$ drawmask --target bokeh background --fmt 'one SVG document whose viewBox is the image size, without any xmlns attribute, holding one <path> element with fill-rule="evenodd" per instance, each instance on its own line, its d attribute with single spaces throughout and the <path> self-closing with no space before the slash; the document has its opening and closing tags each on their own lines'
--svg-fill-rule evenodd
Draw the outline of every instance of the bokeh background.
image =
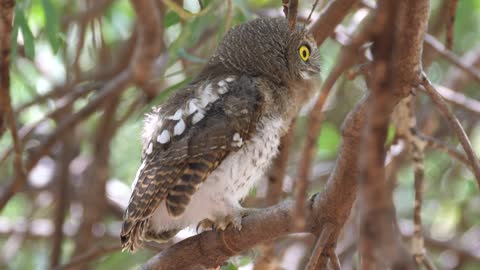
<svg viewBox="0 0 480 270">
<path fill-rule="evenodd" d="M 0 212 L 0 269 L 135 269 L 163 247 L 153 244 L 135 254 L 122 253 L 119 242 L 121 218 L 130 194 L 130 186 L 140 162 L 141 144 L 140 136 L 143 116 L 153 106 L 161 103 L 173 92 L 190 81 L 206 62 L 221 38 L 230 27 L 260 16 L 283 16 L 280 0 L 262 0 L 160 1 L 164 47 L 158 60 L 158 69 L 148 83 L 139 87 L 129 86 L 117 95 L 102 95 L 102 90 L 127 67 L 134 51 L 136 15 L 128 0 L 91 0 L 79 1 L 57 0 L 21 0 L 16 3 L 12 42 L 11 72 L 11 99 L 23 148 L 25 176 L 17 175 L 14 164 L 15 154 L 10 133 L 4 129 L 0 138 L 0 188 L 4 191 L 19 177 L 25 177 L 25 185 L 19 188 Z M 425 164 L 425 200 L 422 214 L 428 253 L 440 269 L 480 270 L 480 192 L 473 175 L 466 166 L 442 151 L 432 149 L 427 152 Z M 343 76 L 336 84 L 327 104 L 309 189 L 311 194 L 321 190 L 334 164 L 341 137 L 340 126 L 346 115 L 366 91 L 364 78 Z M 476 81 L 426 46 L 424 50 L 424 67 L 434 83 L 441 84 L 467 97 L 473 107 L 467 108 L 457 104 L 452 107 L 471 139 L 476 153 L 480 156 L 480 81 Z M 455 23 L 453 52 L 464 62 L 480 71 L 480 0 L 459 0 Z M 412 165 L 405 151 L 393 152 L 388 163 L 389 174 L 395 186 L 395 203 L 401 230 L 407 240 L 411 236 L 414 198 Z M 310 235 L 296 234 L 281 239 L 274 244 L 274 256 L 278 266 L 287 269 L 296 269 L 305 263 L 314 241 Z M 424 95 L 417 102 L 418 127 L 425 133 L 461 150 L 454 135 Z M 312 104 L 307 104 L 298 118 L 281 198 L 291 197 L 299 158 L 305 135 L 306 115 Z M 337 248 L 344 269 L 355 269 L 357 229 L 355 209 Z M 445 38 L 447 0 L 433 0 L 428 32 L 443 42 Z M 261 269 L 257 263 L 262 256 L 263 246 L 231 259 L 222 269 Z M 322 58 L 322 77 L 326 76 L 336 62 L 340 47 L 337 36 L 333 36 L 320 47 Z M 367 4 L 359 4 L 336 30 L 347 35 L 353 33 L 368 11 Z M 248 206 L 267 206 L 265 197 L 268 181 L 263 181 L 244 202 Z M 300 1 L 299 21 L 306 23 L 314 1 Z M 56 133 L 59 127 L 74 118 L 76 123 L 60 134 Z M 313 20 L 328 1 L 320 1 L 312 15 Z M 395 128 L 392 124 L 388 143 L 394 143 Z M 186 231 L 177 236 L 176 241 L 194 233 Z M 48 148 L 42 148 L 49 139 L 53 142 Z M 87 106 L 95 107 L 85 114 Z M 101 99 L 102 105 L 94 106 Z"/>
</svg>

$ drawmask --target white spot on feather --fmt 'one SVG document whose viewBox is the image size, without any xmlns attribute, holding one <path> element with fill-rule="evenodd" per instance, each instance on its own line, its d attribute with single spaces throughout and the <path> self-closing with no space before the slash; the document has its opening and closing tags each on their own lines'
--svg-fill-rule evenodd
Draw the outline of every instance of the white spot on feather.
<svg viewBox="0 0 480 270">
<path fill-rule="evenodd" d="M 186 127 L 185 122 L 184 123 L 183 119 L 180 119 L 178 123 L 175 125 L 174 130 L 174 135 L 181 135 L 184 131 Z"/>
<path fill-rule="evenodd" d="M 175 113 L 174 115 L 166 117 L 168 118 L 166 119 L 175 120 L 180 120 L 182 117 L 183 111 L 182 109 L 178 109 Z"/>
<path fill-rule="evenodd" d="M 200 111 L 197 112 L 197 114 L 196 112 L 192 118 L 192 123 L 195 124 L 202 120 L 204 118 L 204 114 Z"/>
<path fill-rule="evenodd" d="M 167 144 L 165 143 L 169 142 L 170 138 L 170 132 L 167 130 L 163 130 L 161 134 L 157 136 L 157 142 L 161 144 Z"/>
<path fill-rule="evenodd" d="M 220 87 L 218 90 L 219 94 L 223 95 L 224 94 L 228 92 L 228 89 L 225 87 Z"/>
<path fill-rule="evenodd" d="M 153 150 L 153 146 L 152 142 L 150 142 L 146 150 L 146 154 L 149 155 L 151 154 Z"/>
<path fill-rule="evenodd" d="M 228 92 L 227 84 L 225 80 L 222 80 L 217 83 L 218 87 L 219 85 L 218 92 L 218 93 L 222 95 Z"/>
<path fill-rule="evenodd" d="M 243 140 L 239 133 L 235 133 L 232 138 L 233 142 L 231 144 L 232 146 L 237 147 L 241 147 L 243 144 Z"/>
<path fill-rule="evenodd" d="M 143 144 L 146 145 L 152 138 L 156 130 L 160 129 L 163 123 L 161 118 L 159 114 L 160 108 L 157 108 L 151 113 L 146 114 L 146 116 L 144 120 L 144 125 L 142 134 Z"/>
<path fill-rule="evenodd" d="M 198 106 L 197 105 L 198 100 L 197 99 L 193 99 L 188 102 L 187 109 L 188 115 L 190 115 L 194 113 L 199 110 Z"/>
<path fill-rule="evenodd" d="M 225 81 L 230 83 L 231 82 L 232 82 L 236 79 L 232 76 L 230 76 L 226 78 Z"/>
<path fill-rule="evenodd" d="M 217 94 L 213 92 L 213 89 L 211 84 L 207 84 L 201 93 L 200 102 L 200 106 L 204 108 L 208 106 L 211 103 L 215 102 L 219 97 Z"/>
</svg>

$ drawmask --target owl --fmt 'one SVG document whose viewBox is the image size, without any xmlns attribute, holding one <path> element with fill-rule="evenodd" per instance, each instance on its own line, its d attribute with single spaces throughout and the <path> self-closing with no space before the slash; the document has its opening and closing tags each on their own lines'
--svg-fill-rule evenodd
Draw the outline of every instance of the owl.
<svg viewBox="0 0 480 270">
<path fill-rule="evenodd" d="M 121 234 L 121 241 L 124 249 L 133 252 L 145 241 L 165 242 L 186 227 L 211 227 L 224 230 L 230 224 L 240 231 L 242 218 L 249 213 L 249 209 L 242 208 L 240 202 L 263 175 L 277 152 L 280 138 L 287 130 L 291 121 L 301 106 L 312 94 L 319 70 L 319 57 L 315 41 L 302 25 L 290 31 L 284 18 L 259 18 L 231 29 L 225 36 L 205 66 L 191 83 L 176 92 L 163 104 L 146 116 L 142 138 L 143 142 L 142 160 L 132 187 L 133 191 L 125 213 Z"/>
</svg>

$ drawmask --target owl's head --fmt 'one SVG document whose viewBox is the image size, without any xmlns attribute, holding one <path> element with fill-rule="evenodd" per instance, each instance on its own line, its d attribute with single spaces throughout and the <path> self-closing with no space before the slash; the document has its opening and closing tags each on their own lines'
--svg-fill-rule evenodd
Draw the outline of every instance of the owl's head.
<svg viewBox="0 0 480 270">
<path fill-rule="evenodd" d="M 313 38 L 307 31 L 305 27 L 298 25 L 294 31 L 289 31 L 288 27 L 287 20 L 283 18 L 260 18 L 232 28 L 225 36 L 221 42 L 216 52 L 212 57 L 202 73 L 207 76 L 220 73 L 225 73 L 248 74 L 254 76 L 262 76 L 267 77 L 278 83 L 287 83 L 293 80 L 311 79 L 320 72 L 319 57 L 316 44 Z"/>
</svg>

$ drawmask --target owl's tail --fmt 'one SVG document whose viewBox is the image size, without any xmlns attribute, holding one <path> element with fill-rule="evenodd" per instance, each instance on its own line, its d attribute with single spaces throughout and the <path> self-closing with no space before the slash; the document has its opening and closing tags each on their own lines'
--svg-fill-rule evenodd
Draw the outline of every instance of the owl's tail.
<svg viewBox="0 0 480 270">
<path fill-rule="evenodd" d="M 128 251 L 133 253 L 141 246 L 143 238 L 144 229 L 150 220 L 146 219 L 144 220 L 125 220 L 122 227 L 121 236 L 122 251 Z"/>
</svg>

